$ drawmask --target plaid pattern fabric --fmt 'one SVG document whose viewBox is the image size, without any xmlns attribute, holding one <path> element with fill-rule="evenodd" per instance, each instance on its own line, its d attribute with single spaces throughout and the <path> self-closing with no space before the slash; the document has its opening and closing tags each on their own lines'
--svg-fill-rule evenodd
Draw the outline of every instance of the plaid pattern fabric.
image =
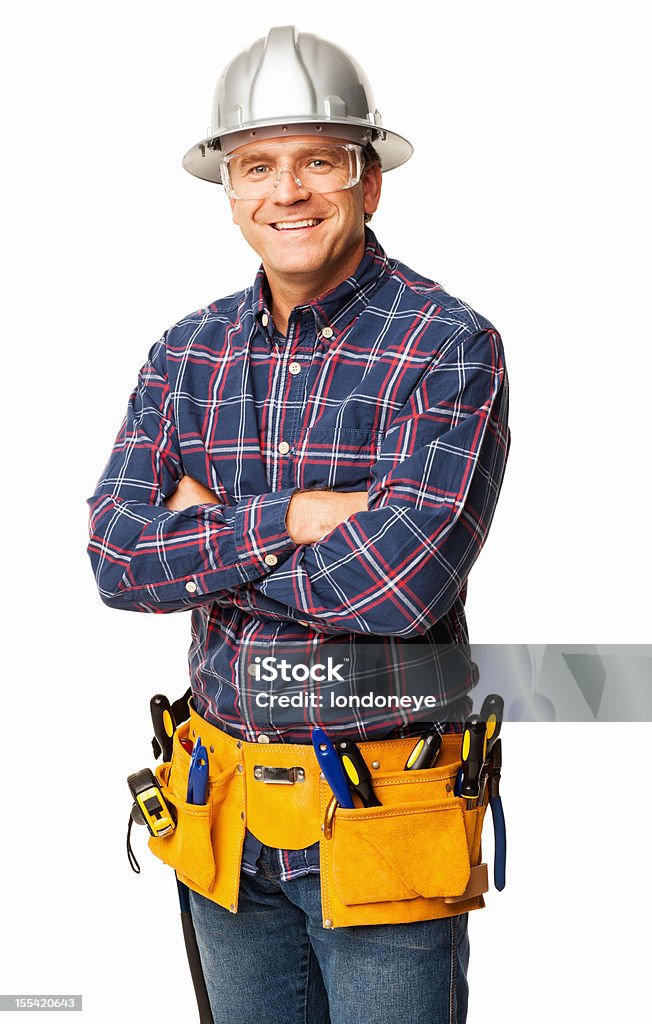
<svg viewBox="0 0 652 1024">
<path fill-rule="evenodd" d="M 319 874 L 320 869 L 319 852 L 319 843 L 315 843 L 308 848 L 297 850 L 286 850 L 273 848 L 271 856 L 275 858 L 281 879 L 287 881 L 309 874 Z M 241 870 L 246 874 L 253 876 L 257 874 L 259 859 L 264 845 L 251 833 L 247 831 L 243 848 Z"/>
<path fill-rule="evenodd" d="M 359 679 L 374 680 L 384 666 L 389 693 L 407 694 L 418 674 L 441 708 L 467 691 L 477 681 L 469 650 L 464 608 L 467 576 L 486 538 L 501 486 L 509 446 L 507 381 L 501 339 L 492 325 L 468 306 L 386 255 L 368 228 L 365 253 L 355 275 L 317 301 L 293 309 L 285 339 L 275 334 L 263 268 L 252 286 L 181 319 L 154 345 L 142 370 L 107 465 L 91 499 L 89 552 L 102 600 L 112 607 L 154 613 L 192 611 L 192 640 L 189 657 L 193 701 L 200 714 L 231 734 L 247 740 L 308 743 L 314 723 L 361 740 L 400 731 L 420 717 L 404 707 L 366 713 L 345 707 L 326 715 L 317 707 L 286 711 L 259 705 L 260 692 L 304 692 L 306 683 L 260 682 L 251 673 L 251 653 L 292 649 L 298 657 L 326 659 L 329 649 L 348 650 L 349 664 L 361 666 Z M 356 514 L 315 545 L 295 546 L 284 527 L 288 504 L 295 489 L 369 490 L 368 511 Z M 162 504 L 186 473 L 215 491 L 220 502 L 172 512 Z M 309 684 L 323 695 L 328 687 Z"/>
</svg>

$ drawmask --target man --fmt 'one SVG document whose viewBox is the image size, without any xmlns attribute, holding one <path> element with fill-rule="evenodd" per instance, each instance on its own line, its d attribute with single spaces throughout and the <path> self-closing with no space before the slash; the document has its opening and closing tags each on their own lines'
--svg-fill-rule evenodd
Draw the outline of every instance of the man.
<svg viewBox="0 0 652 1024">
<path fill-rule="evenodd" d="M 423 694 L 428 692 L 438 733 L 475 681 L 464 615 L 467 576 L 487 534 L 501 485 L 508 450 L 507 381 L 500 338 L 490 323 L 435 284 L 387 257 L 366 224 L 379 206 L 383 172 L 408 160 L 411 144 L 383 128 L 365 74 L 345 52 L 327 41 L 285 27 L 274 29 L 226 67 L 216 91 L 212 134 L 186 154 L 185 166 L 193 174 L 225 185 L 235 224 L 263 261 L 254 285 L 180 320 L 151 350 L 104 474 L 92 499 L 90 553 L 102 599 L 111 606 L 153 612 L 192 609 L 191 682 L 195 731 L 247 750 L 304 752 L 316 724 L 340 740 L 367 742 L 406 737 L 424 724 Z M 307 842 L 269 842 L 253 824 L 254 800 L 282 800 L 289 823 L 313 809 L 294 809 L 306 790 L 293 775 L 286 787 L 249 785 L 239 893 L 231 904 L 204 883 L 191 886 L 192 913 L 215 1022 L 427 1022 L 466 1020 L 467 914 L 431 898 L 414 902 L 407 916 L 368 917 L 398 923 L 333 927 L 320 898 L 319 832 Z M 371 679 L 381 694 L 364 706 Z M 167 859 L 193 882 L 191 869 Z M 302 760 L 299 781 L 312 769 Z"/>
</svg>

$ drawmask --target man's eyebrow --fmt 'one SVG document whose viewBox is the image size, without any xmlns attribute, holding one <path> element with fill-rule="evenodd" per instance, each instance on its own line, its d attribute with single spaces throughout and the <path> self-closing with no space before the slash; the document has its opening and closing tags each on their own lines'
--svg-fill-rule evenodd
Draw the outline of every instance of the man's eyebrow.
<svg viewBox="0 0 652 1024">
<path fill-rule="evenodd" d="M 283 151 L 265 150 L 258 150 L 251 153 L 237 155 L 237 160 L 244 164 L 255 163 L 261 163 L 276 160 L 283 156 Z M 330 144 L 319 141 L 313 144 L 309 143 L 302 144 L 289 158 L 294 159 L 310 154 L 318 155 L 322 153 L 329 152 L 334 148 L 339 148 L 337 143 Z"/>
<path fill-rule="evenodd" d="M 263 162 L 274 159 L 274 154 L 270 151 L 259 150 L 252 153 L 236 155 L 234 158 L 243 163 L 257 162 Z"/>
</svg>

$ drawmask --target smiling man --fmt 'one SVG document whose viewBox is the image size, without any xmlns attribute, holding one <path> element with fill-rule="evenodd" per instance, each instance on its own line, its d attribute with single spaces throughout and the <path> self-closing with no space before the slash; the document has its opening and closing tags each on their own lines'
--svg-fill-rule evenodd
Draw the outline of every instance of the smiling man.
<svg viewBox="0 0 652 1024">
<path fill-rule="evenodd" d="M 192 611 L 190 719 L 178 728 L 171 764 L 160 769 L 164 793 L 178 814 L 175 833 L 150 844 L 189 888 L 193 921 L 214 1021 L 232 1024 L 391 1024 L 466 1020 L 469 910 L 483 906 L 483 866 L 478 864 L 482 808 L 471 810 L 452 792 L 459 762 L 459 720 L 477 673 L 470 656 L 464 610 L 467 576 L 487 536 L 501 486 L 509 447 L 507 381 L 500 335 L 488 321 L 432 281 L 387 256 L 367 224 L 379 206 L 383 173 L 410 159 L 411 144 L 384 128 L 365 75 L 350 55 L 328 41 L 286 27 L 275 28 L 228 64 L 217 87 L 210 135 L 187 152 L 183 165 L 194 175 L 224 185 L 239 232 L 262 259 L 254 285 L 179 320 L 150 350 L 110 458 L 92 499 L 89 551 L 102 599 L 112 607 L 148 612 Z M 209 761 L 207 806 L 193 809 L 190 760 L 181 739 Z M 333 739 L 348 773 L 343 789 L 326 761 L 322 774 L 310 740 L 316 725 L 329 734 L 316 748 L 321 759 Z M 411 772 L 415 734 L 428 737 L 429 760 Z"/>
<path fill-rule="evenodd" d="M 378 163 L 369 158 L 362 146 L 335 137 L 326 144 L 306 135 L 270 140 L 263 147 L 256 141 L 237 148 L 223 161 L 225 187 L 230 198 L 234 220 L 247 241 L 262 259 L 271 295 L 274 321 L 280 332 L 285 333 L 291 310 L 331 290 L 334 285 L 353 275 L 365 252 L 364 215 L 371 216 L 377 208 L 381 189 L 381 173 Z"/>
</svg>

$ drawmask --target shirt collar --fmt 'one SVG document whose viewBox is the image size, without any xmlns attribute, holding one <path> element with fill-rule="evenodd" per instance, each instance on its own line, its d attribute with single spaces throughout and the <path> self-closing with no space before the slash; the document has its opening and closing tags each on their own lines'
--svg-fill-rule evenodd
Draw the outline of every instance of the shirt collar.
<svg viewBox="0 0 652 1024">
<path fill-rule="evenodd" d="M 365 308 L 371 295 L 383 278 L 389 273 L 387 256 L 371 230 L 365 227 L 365 252 L 353 275 L 314 302 L 295 308 L 295 311 L 310 310 L 314 316 L 317 335 L 330 343 Z M 270 342 L 274 334 L 271 310 L 271 298 L 265 271 L 261 264 L 255 279 L 252 294 L 252 306 L 254 315 L 263 327 Z"/>
</svg>

